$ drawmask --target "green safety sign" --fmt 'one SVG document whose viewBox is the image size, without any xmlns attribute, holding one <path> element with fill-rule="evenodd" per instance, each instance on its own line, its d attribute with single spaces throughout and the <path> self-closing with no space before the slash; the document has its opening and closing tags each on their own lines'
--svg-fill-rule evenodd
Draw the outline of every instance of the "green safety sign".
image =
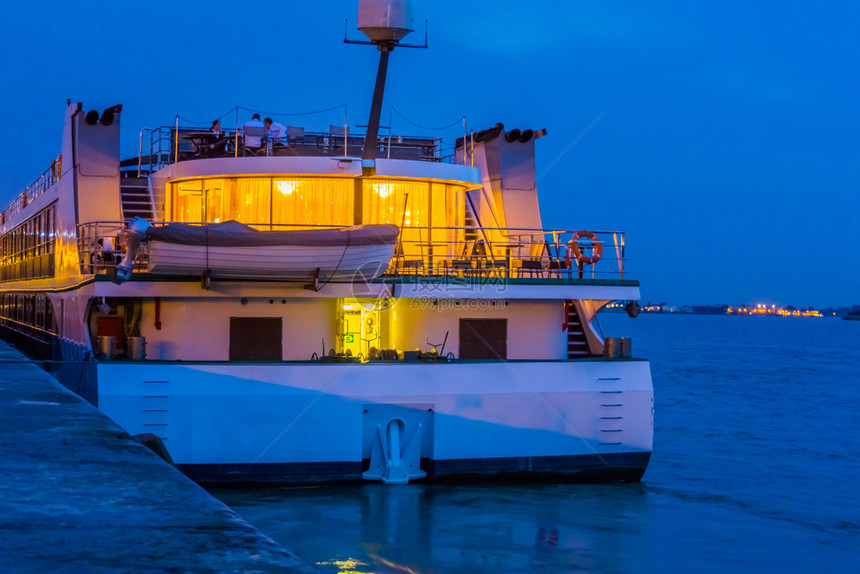
<svg viewBox="0 0 860 574">
<path fill-rule="evenodd" d="M 352 334 L 347 334 L 345 337 L 345 342 L 348 343 L 353 343 L 354 341 L 354 335 Z"/>
</svg>

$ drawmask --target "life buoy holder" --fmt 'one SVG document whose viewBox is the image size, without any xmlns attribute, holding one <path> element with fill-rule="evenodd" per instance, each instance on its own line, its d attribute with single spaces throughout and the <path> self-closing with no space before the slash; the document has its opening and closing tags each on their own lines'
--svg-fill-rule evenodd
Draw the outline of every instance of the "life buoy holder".
<svg viewBox="0 0 860 574">
<path fill-rule="evenodd" d="M 569 269 L 574 258 L 584 265 L 592 265 L 601 259 L 603 250 L 603 243 L 597 239 L 596 234 L 590 231 L 582 230 L 574 233 L 574 234 L 567 246 L 566 257 Z M 584 251 L 588 246 L 579 243 L 583 238 L 587 238 L 591 240 L 592 255 L 588 256 L 584 255 Z"/>
</svg>

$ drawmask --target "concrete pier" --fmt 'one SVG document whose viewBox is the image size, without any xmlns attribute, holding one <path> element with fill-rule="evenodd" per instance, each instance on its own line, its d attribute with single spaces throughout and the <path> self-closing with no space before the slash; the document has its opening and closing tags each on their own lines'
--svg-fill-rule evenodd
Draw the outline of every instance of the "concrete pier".
<svg viewBox="0 0 860 574">
<path fill-rule="evenodd" d="M 5 343 L 0 342 L 0 557 L 0 572 L 311 572 L 315 571 L 234 513 L 118 427 L 89 403 L 85 402 Z"/>
</svg>

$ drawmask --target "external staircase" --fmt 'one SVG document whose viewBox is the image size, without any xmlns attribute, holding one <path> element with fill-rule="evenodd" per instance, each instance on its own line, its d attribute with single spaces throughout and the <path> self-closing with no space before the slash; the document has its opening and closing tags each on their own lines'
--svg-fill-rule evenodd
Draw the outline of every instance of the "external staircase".
<svg viewBox="0 0 860 574">
<path fill-rule="evenodd" d="M 149 189 L 147 177 L 123 177 L 120 181 L 120 190 L 123 219 L 127 221 L 135 217 L 140 217 L 150 222 L 154 217 L 154 213 L 152 199 Z"/>
<path fill-rule="evenodd" d="M 588 357 L 592 355 L 584 327 L 576 306 L 573 301 L 565 301 L 565 308 L 566 320 L 564 327 L 567 332 L 568 359 Z"/>
</svg>

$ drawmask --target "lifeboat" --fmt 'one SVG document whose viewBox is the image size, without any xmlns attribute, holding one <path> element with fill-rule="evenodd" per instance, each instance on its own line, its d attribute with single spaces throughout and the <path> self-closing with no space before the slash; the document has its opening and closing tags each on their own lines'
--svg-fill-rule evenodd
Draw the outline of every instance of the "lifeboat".
<svg viewBox="0 0 860 574">
<path fill-rule="evenodd" d="M 236 221 L 204 225 L 174 223 L 158 227 L 147 226 L 144 241 L 148 247 L 147 269 L 149 273 L 167 275 L 185 275 L 206 274 L 214 278 L 261 279 L 288 281 L 336 281 L 370 280 L 382 275 L 388 267 L 393 255 L 400 228 L 391 224 L 363 225 L 341 228 L 262 231 Z"/>
</svg>

